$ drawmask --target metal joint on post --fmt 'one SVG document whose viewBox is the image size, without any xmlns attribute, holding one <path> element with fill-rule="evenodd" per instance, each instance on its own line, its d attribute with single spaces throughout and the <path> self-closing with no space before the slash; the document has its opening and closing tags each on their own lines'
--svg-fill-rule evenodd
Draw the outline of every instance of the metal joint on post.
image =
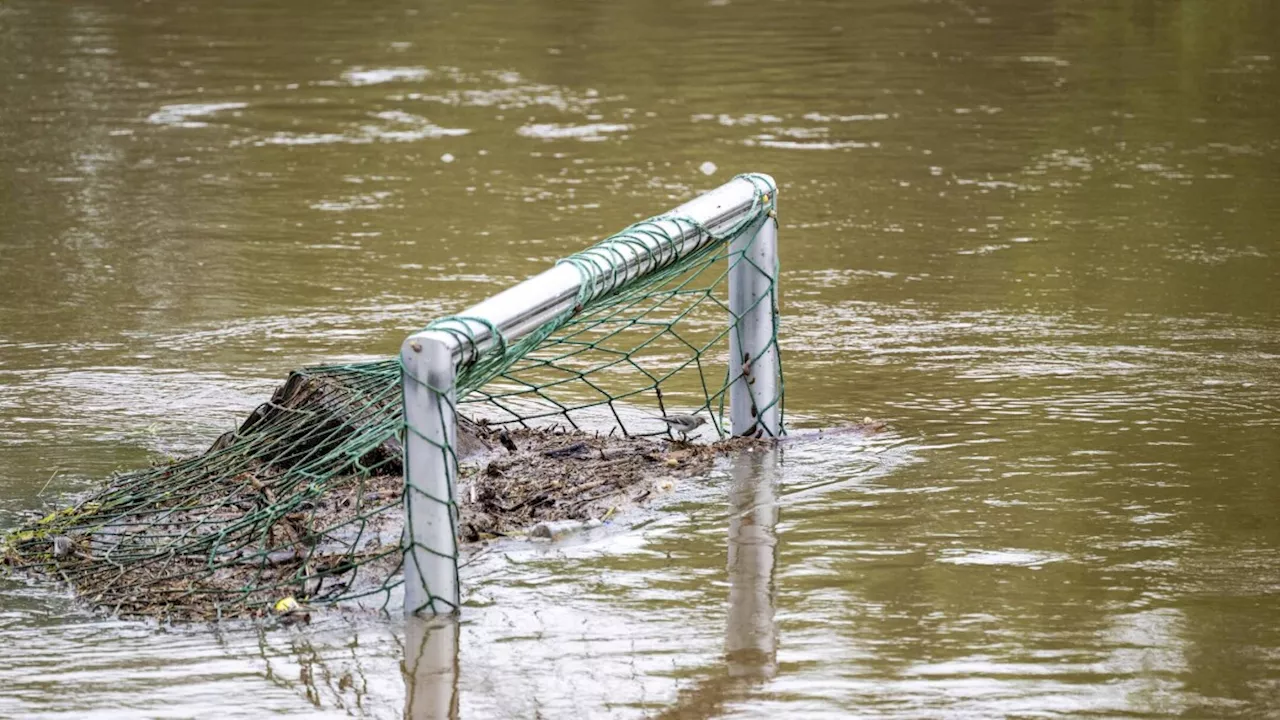
<svg viewBox="0 0 1280 720">
<path fill-rule="evenodd" d="M 403 541 L 406 616 L 428 609 L 433 614 L 455 613 L 461 604 L 457 571 L 457 508 L 454 501 L 458 471 L 456 427 L 456 340 L 446 333 L 426 331 L 408 338 L 401 348 L 405 424 L 404 467 L 406 482 L 403 498 L 405 521 Z"/>
<path fill-rule="evenodd" d="M 782 434 L 781 366 L 777 337 L 778 324 L 777 309 L 778 266 L 777 245 L 778 222 L 775 210 L 763 218 L 757 231 L 744 233 L 733 240 L 729 250 L 733 263 L 729 276 L 729 306 L 735 326 L 730 334 L 730 410 L 732 434 L 736 436 L 777 437 Z M 772 178 L 768 178 L 772 199 L 776 209 L 777 189 Z"/>
</svg>

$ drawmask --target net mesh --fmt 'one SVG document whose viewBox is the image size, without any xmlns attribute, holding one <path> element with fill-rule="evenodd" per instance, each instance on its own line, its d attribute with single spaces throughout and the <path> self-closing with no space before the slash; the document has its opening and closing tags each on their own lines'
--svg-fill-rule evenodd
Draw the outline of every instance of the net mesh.
<svg viewBox="0 0 1280 720">
<path fill-rule="evenodd" d="M 7 533 L 2 551 L 9 567 L 41 572 L 66 582 L 91 604 L 123 616 L 154 616 L 197 620 L 261 614 L 289 597 L 312 604 L 347 601 L 383 608 L 400 597 L 404 565 L 404 437 L 421 429 L 405 425 L 402 400 L 403 373 L 399 359 L 298 370 L 237 429 L 220 437 L 205 454 L 111 477 L 100 490 L 74 504 Z M 491 434 L 500 428 L 591 430 L 629 439 L 671 434 L 662 415 L 702 412 L 716 438 L 726 437 L 727 394 L 731 384 L 728 336 L 740 326 L 727 301 L 729 272 L 745 263 L 768 280 L 768 292 L 758 300 L 776 305 L 776 268 L 755 267 L 739 238 L 752 238 L 775 211 L 771 182 L 764 176 L 744 175 L 756 189 L 751 212 L 702 249 L 675 260 L 675 226 L 711 235 L 693 220 L 668 214 L 637 224 L 566 260 L 583 274 L 583 289 L 573 310 L 459 368 L 455 385 L 460 447 L 475 432 Z M 659 268 L 601 294 L 597 290 L 620 246 L 645 244 Z M 430 327 L 464 334 L 470 324 L 446 317 Z M 776 397 L 755 399 L 761 412 L 782 403 L 781 382 Z M 447 505 L 456 522 L 460 503 L 453 496 L 428 498 Z M 456 542 L 428 551 L 457 561 Z M 456 465 L 465 448 L 439 447 Z M 776 351 L 777 320 L 768 345 Z"/>
</svg>

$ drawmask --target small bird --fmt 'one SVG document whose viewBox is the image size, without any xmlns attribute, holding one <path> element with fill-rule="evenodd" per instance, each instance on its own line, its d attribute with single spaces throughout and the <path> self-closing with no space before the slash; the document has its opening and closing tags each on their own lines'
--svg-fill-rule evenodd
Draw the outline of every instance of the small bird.
<svg viewBox="0 0 1280 720">
<path fill-rule="evenodd" d="M 498 435 L 499 441 L 506 450 L 511 453 L 515 453 L 518 452 L 518 447 L 506 429 L 501 429 Z"/>
<path fill-rule="evenodd" d="M 683 414 L 671 414 L 661 418 L 668 426 L 672 430 L 679 432 L 683 441 L 688 442 L 688 433 L 693 431 L 702 425 L 706 422 L 705 418 L 697 415 Z"/>
<path fill-rule="evenodd" d="M 53 557 L 59 559 L 65 558 L 75 550 L 73 540 L 66 536 L 58 535 L 53 538 Z"/>
</svg>

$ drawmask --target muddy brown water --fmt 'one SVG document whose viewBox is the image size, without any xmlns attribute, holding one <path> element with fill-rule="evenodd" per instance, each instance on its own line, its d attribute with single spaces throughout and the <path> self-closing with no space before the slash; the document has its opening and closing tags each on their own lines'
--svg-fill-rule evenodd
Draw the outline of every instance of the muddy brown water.
<svg viewBox="0 0 1280 720">
<path fill-rule="evenodd" d="M 0 527 L 90 487 L 108 472 L 207 447 L 297 365 L 383 357 L 424 321 L 483 298 L 599 237 L 749 170 L 769 172 L 781 181 L 783 332 L 790 420 L 797 429 L 835 426 L 870 415 L 892 425 L 883 438 L 837 438 L 735 463 L 675 487 L 669 506 L 555 545 L 511 545 L 463 568 L 468 608 L 440 676 L 403 678 L 399 662 L 421 636 L 393 616 L 333 615 L 294 629 L 160 627 L 88 617 L 55 588 L 0 579 L 0 717 L 399 717 L 407 708 L 470 717 L 1266 717 L 1280 714 L 1280 4 L 1264 0 L 1132 0 L 558 3 L 46 2 L 8 0 L 0 15 Z"/>
</svg>

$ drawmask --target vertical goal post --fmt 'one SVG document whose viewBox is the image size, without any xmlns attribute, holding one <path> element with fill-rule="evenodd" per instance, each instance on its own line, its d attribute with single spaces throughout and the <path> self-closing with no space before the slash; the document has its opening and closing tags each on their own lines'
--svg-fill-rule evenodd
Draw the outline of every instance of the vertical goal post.
<svg viewBox="0 0 1280 720">
<path fill-rule="evenodd" d="M 670 211 L 633 226 L 460 313 L 438 321 L 407 338 L 401 348 L 404 429 L 404 566 L 405 613 L 455 614 L 460 609 L 457 484 L 459 470 L 458 431 L 459 374 L 475 365 L 507 362 L 521 342 L 532 346 L 594 302 L 627 289 L 695 254 L 728 243 L 729 376 L 728 395 L 731 434 L 736 436 L 777 437 L 783 433 L 781 364 L 777 340 L 777 187 L 771 176 L 753 173 L 741 176 Z"/>
</svg>

